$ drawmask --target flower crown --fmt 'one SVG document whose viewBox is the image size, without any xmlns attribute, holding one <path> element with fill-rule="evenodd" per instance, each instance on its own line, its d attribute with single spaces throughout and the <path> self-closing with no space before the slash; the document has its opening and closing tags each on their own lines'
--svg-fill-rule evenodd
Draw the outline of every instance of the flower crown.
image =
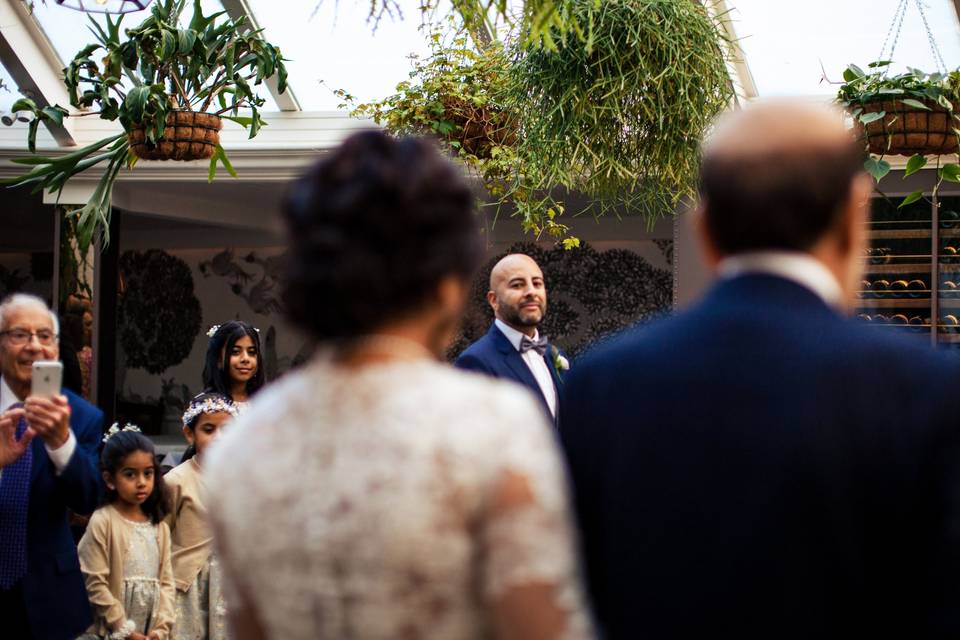
<svg viewBox="0 0 960 640">
<path fill-rule="evenodd" d="M 222 325 L 217 324 L 210 327 L 206 333 L 207 337 L 212 339 Z M 259 334 L 260 333 L 260 329 L 256 327 L 253 327 L 255 331 Z"/>
<path fill-rule="evenodd" d="M 187 426 L 200 415 L 206 413 L 227 413 L 234 417 L 238 416 L 238 411 L 236 405 L 230 400 L 222 396 L 209 396 L 200 401 L 196 399 L 190 402 L 182 418 L 183 425 Z"/>
<path fill-rule="evenodd" d="M 102 439 L 102 443 L 106 443 L 110 438 L 118 433 L 127 431 L 139 433 L 142 433 L 141 429 L 135 424 L 128 423 L 121 429 L 118 423 L 115 422 L 107 431 Z"/>
</svg>

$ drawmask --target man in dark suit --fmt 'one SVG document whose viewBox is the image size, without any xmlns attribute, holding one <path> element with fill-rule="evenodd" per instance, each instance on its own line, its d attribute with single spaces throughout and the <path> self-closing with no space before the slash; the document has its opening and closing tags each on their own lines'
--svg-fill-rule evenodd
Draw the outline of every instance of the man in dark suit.
<svg viewBox="0 0 960 640">
<path fill-rule="evenodd" d="M 495 319 L 487 334 L 464 350 L 455 363 L 457 367 L 515 381 L 529 388 L 541 402 L 546 413 L 555 421 L 557 414 L 557 391 L 562 373 L 569 365 L 565 357 L 540 334 L 538 328 L 545 315 L 547 306 L 547 294 L 542 271 L 533 259 L 523 254 L 511 254 L 500 260 L 491 271 L 487 300 L 494 311 Z"/>
<path fill-rule="evenodd" d="M 854 297 L 860 277 L 871 183 L 862 170 L 862 151 L 843 127 L 840 115 L 821 107 L 775 102 L 726 115 L 704 147 L 699 214 L 704 247 L 719 280 L 695 307 L 651 326 L 628 331 L 581 359 L 563 386 L 561 436 L 570 466 L 590 588 L 598 621 L 609 638 L 786 638 L 957 637 L 960 632 L 960 478 L 958 366 L 917 340 L 873 332 L 843 317 Z"/>
<path fill-rule="evenodd" d="M 70 391 L 52 398 L 30 397 L 33 361 L 57 359 L 57 320 L 40 298 L 19 294 L 0 302 L 0 637 L 21 640 L 68 640 L 84 632 L 92 620 L 75 545 L 68 524 L 68 510 L 88 515 L 99 505 L 100 481 L 97 465 L 97 449 L 102 433 L 103 413 Z"/>
</svg>

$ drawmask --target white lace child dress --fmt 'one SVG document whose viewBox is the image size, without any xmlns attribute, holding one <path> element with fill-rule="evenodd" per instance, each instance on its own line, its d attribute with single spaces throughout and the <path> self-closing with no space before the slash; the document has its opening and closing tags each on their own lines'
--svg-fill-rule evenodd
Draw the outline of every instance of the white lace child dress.
<svg viewBox="0 0 960 640">
<path fill-rule="evenodd" d="M 563 622 L 557 638 L 588 638 L 592 633 L 580 579 L 564 469 L 555 438 L 534 398 L 516 385 L 453 369 L 431 360 L 391 363 L 350 370 L 320 360 L 264 390 L 214 447 L 206 462 L 208 507 L 217 538 L 227 598 L 232 607 L 250 607 L 269 638 L 282 640 L 414 638 L 454 640 L 490 637 L 495 604 L 510 606 L 515 587 L 546 585 Z M 499 511 L 493 503 L 494 488 L 510 477 L 525 482 L 530 499 L 519 507 Z"/>
</svg>

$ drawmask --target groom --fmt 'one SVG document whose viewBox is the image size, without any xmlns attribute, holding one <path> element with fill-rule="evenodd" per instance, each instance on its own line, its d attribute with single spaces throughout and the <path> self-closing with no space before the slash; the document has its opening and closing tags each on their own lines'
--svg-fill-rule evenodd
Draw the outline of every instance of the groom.
<svg viewBox="0 0 960 640">
<path fill-rule="evenodd" d="M 495 321 L 486 335 L 466 349 L 455 362 L 458 368 L 477 371 L 496 377 L 510 379 L 528 387 L 542 403 L 545 411 L 555 422 L 557 418 L 557 390 L 560 379 L 558 370 L 568 366 L 558 350 L 548 344 L 546 337 L 539 335 L 538 327 L 546 314 L 547 295 L 542 271 L 533 259 L 523 254 L 509 254 L 492 268 L 487 299 L 495 314 Z"/>
</svg>

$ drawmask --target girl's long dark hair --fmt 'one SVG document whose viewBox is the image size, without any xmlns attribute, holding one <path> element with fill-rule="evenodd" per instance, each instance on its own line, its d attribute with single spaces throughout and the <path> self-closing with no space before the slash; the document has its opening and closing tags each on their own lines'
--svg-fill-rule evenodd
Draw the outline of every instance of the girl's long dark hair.
<svg viewBox="0 0 960 640">
<path fill-rule="evenodd" d="M 263 355 L 258 331 L 249 323 L 237 320 L 233 320 L 225 323 L 219 327 L 209 342 L 202 375 L 204 391 L 218 392 L 230 398 L 232 397 L 232 386 L 229 379 L 229 369 L 228 365 L 230 354 L 237 341 L 246 336 L 251 338 L 257 353 L 257 370 L 255 374 L 246 384 L 247 395 L 251 396 L 261 389 L 266 382 L 263 363 Z"/>
<path fill-rule="evenodd" d="M 153 490 L 145 502 L 140 506 L 144 514 L 149 517 L 152 523 L 159 524 L 169 512 L 169 505 L 167 492 L 163 479 L 162 471 L 158 462 L 152 442 L 139 432 L 131 431 L 120 431 L 110 437 L 104 445 L 100 458 L 101 471 L 108 473 L 112 477 L 116 475 L 126 457 L 132 453 L 142 451 L 151 455 L 153 460 L 154 474 L 154 485 Z M 117 491 L 108 487 L 105 495 L 104 504 L 111 504 L 118 499 Z"/>
</svg>

